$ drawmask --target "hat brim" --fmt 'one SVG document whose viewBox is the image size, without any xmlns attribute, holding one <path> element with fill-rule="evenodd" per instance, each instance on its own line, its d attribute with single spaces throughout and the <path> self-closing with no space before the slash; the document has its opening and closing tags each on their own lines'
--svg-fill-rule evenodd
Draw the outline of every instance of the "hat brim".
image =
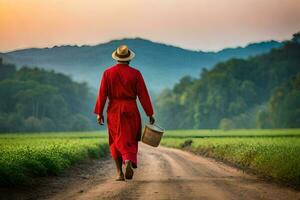
<svg viewBox="0 0 300 200">
<path fill-rule="evenodd" d="M 116 55 L 116 51 L 115 50 L 112 54 L 112 58 L 117 61 L 128 61 L 132 60 L 135 56 L 135 53 L 133 51 L 129 50 L 130 51 L 130 55 L 129 56 L 125 58 L 121 58 Z"/>
</svg>

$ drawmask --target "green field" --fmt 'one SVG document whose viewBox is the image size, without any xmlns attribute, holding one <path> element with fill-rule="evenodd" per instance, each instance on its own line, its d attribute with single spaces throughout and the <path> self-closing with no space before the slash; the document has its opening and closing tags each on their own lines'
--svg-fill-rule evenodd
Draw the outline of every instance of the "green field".
<svg viewBox="0 0 300 200">
<path fill-rule="evenodd" d="M 108 144 L 106 134 L 97 132 L 78 133 L 54 133 L 32 134 L 4 134 L 0 135 L 0 185 L 8 185 L 29 184 L 32 177 L 36 177 L 59 174 L 64 169 L 72 165 L 89 157 L 94 158 L 98 158 L 104 156 L 108 151 Z"/>
<path fill-rule="evenodd" d="M 262 176 L 267 177 L 295 186 L 300 186 L 300 129 L 281 130 L 234 130 L 230 131 L 214 130 L 187 130 L 167 131 L 161 142 L 161 145 L 189 150 L 203 155 L 234 164 L 244 169 L 248 169 Z"/>
<path fill-rule="evenodd" d="M 189 150 L 207 156 L 231 163 L 245 169 L 250 169 L 260 175 L 271 178 L 296 186 L 300 186 L 300 129 L 281 130 L 232 130 L 228 131 L 216 130 L 185 130 L 167 131 L 161 141 L 161 145 Z M 108 143 L 107 134 L 104 130 L 103 132 L 77 132 L 21 134 L 0 134 L 0 185 L 17 185 L 30 183 L 31 178 L 50 175 L 57 175 L 66 168 L 89 157 L 94 158 L 102 157 L 108 153 Z"/>
</svg>

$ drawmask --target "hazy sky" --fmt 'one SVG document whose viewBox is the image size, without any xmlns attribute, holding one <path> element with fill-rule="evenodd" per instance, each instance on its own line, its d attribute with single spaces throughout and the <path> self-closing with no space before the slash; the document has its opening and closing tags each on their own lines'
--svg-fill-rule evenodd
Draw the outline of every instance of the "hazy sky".
<svg viewBox="0 0 300 200">
<path fill-rule="evenodd" d="M 141 37 L 190 49 L 213 50 L 218 50 L 222 48 L 244 45 L 251 42 L 274 39 L 281 40 L 290 38 L 293 33 L 300 30 L 300 0 L 104 0 L 0 0 L 0 51 L 5 51 L 30 47 L 50 47 L 54 45 L 69 44 L 94 44 L 106 42 L 112 39 L 128 37 Z"/>
</svg>

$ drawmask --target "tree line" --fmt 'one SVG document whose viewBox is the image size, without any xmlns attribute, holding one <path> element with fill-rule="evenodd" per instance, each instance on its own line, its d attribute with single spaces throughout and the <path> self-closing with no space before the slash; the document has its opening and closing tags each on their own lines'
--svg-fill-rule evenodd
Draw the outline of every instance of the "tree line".
<svg viewBox="0 0 300 200">
<path fill-rule="evenodd" d="M 281 128 L 300 127 L 300 34 L 294 34 L 293 39 L 285 42 L 283 46 L 268 53 L 246 59 L 233 59 L 216 64 L 211 70 L 203 69 L 198 79 L 188 76 L 183 77 L 172 89 L 167 89 L 157 95 L 154 103 L 157 120 L 161 125 L 168 129 L 209 129 L 220 128 L 224 129 L 241 128 Z M 39 131 L 78 131 L 96 129 L 97 125 L 94 121 L 93 109 L 96 98 L 96 94 L 91 91 L 86 83 L 79 83 L 74 81 L 69 77 L 63 74 L 36 68 L 23 67 L 18 70 L 15 65 L 3 63 L 0 57 L 0 132 Z"/>
<path fill-rule="evenodd" d="M 157 95 L 155 103 L 156 109 L 156 115 L 161 125 L 169 129 L 211 129 L 220 128 L 224 129 L 241 128 L 281 128 L 300 127 L 300 34 L 298 33 L 293 35 L 293 39 L 285 42 L 283 46 L 277 49 L 273 49 L 268 53 L 244 59 L 231 59 L 225 62 L 218 63 L 210 70 L 203 69 L 199 78 L 193 78 L 189 76 L 184 77 L 171 89 L 164 90 L 161 94 Z"/>
<path fill-rule="evenodd" d="M 79 83 L 75 82 L 69 77 L 63 74 L 36 68 L 23 67 L 17 70 L 15 65 L 3 63 L 0 57 L 0 132 L 39 131 L 77 131 L 94 129 L 96 123 L 91 123 L 95 120 L 92 111 L 95 100 L 95 96 L 90 90 L 86 83 Z"/>
</svg>

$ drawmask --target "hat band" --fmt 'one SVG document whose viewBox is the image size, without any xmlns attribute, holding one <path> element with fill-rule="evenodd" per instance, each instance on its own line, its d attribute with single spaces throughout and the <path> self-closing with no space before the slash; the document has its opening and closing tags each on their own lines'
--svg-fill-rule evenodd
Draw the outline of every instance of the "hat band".
<svg viewBox="0 0 300 200">
<path fill-rule="evenodd" d="M 121 55 L 117 53 L 119 52 L 116 52 L 116 56 L 120 58 L 126 58 L 130 56 L 131 52 L 128 50 L 127 54 Z"/>
</svg>

